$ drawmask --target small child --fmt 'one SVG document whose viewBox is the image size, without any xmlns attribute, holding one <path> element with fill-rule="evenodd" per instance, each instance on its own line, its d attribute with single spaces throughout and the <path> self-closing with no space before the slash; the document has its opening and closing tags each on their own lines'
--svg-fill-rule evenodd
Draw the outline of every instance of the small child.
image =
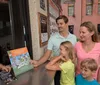
<svg viewBox="0 0 100 85">
<path fill-rule="evenodd" d="M 80 66 L 81 70 L 81 74 L 77 75 L 76 78 L 76 85 L 99 85 L 99 84 L 93 77 L 93 75 L 96 71 L 98 66 L 97 65 L 96 61 L 95 60 L 91 58 L 86 58 L 88 59 L 85 59 L 82 61 Z"/>
<path fill-rule="evenodd" d="M 63 42 L 62 42 L 60 46 L 60 56 L 58 56 L 52 60 L 46 65 L 46 69 L 51 70 L 56 70 L 54 71 L 61 70 L 61 72 L 60 85 L 75 85 L 75 79 L 74 81 L 75 75 L 75 67 L 73 63 L 74 54 L 73 51 L 73 44 L 72 46 L 71 42 L 67 41 Z"/>
</svg>

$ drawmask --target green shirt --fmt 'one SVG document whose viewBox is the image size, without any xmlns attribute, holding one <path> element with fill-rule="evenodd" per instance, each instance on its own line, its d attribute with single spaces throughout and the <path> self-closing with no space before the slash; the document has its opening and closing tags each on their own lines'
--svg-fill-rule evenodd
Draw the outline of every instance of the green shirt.
<svg viewBox="0 0 100 85">
<path fill-rule="evenodd" d="M 75 69 L 74 65 L 71 60 L 68 60 L 68 61 L 61 64 L 60 66 L 61 70 L 61 74 L 60 85 L 75 85 L 75 79 L 74 81 L 75 77 Z"/>
<path fill-rule="evenodd" d="M 74 45 L 75 45 L 77 41 L 76 40 L 76 36 L 70 33 L 69 34 L 67 37 L 64 37 L 59 34 L 60 33 L 56 33 L 52 35 L 51 35 L 50 39 L 49 39 L 47 48 L 48 50 L 52 50 L 53 54 L 52 56 L 59 56 L 60 51 L 59 47 L 60 47 L 61 42 L 68 41 L 69 41 Z"/>
</svg>

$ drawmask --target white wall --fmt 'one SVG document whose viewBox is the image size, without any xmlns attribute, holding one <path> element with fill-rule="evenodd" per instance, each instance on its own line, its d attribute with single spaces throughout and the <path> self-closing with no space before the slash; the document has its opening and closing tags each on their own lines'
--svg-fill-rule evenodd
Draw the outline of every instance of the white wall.
<svg viewBox="0 0 100 85">
<path fill-rule="evenodd" d="M 47 0 L 43 0 L 45 1 L 45 5 L 46 9 L 44 12 L 44 10 L 40 8 L 40 0 L 29 0 L 29 6 L 30 20 L 31 31 L 32 37 L 32 43 L 33 55 L 33 59 L 39 59 L 44 53 L 44 49 L 46 46 L 40 48 L 40 44 L 39 41 L 40 43 L 39 38 L 39 31 L 38 18 L 38 12 L 39 12 L 47 16 Z"/>
</svg>

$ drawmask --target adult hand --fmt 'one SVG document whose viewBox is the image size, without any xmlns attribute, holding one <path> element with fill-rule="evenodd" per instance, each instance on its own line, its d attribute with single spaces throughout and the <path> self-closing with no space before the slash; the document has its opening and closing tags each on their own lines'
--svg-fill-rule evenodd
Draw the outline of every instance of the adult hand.
<svg viewBox="0 0 100 85">
<path fill-rule="evenodd" d="M 30 63 L 34 65 L 34 67 L 38 67 L 39 65 L 38 66 L 38 61 L 36 60 L 30 60 Z"/>
<path fill-rule="evenodd" d="M 8 65 L 6 67 L 8 70 L 9 73 L 11 71 L 11 67 L 12 66 Z"/>
<path fill-rule="evenodd" d="M 2 65 L 1 68 L 3 71 L 10 72 L 11 71 L 11 67 L 10 66 L 6 66 Z"/>
</svg>

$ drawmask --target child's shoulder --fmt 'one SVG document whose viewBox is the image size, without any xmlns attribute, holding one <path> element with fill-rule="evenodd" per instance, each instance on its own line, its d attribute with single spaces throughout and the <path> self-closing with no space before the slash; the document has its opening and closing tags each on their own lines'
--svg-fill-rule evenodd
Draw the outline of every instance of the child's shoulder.
<svg viewBox="0 0 100 85">
<path fill-rule="evenodd" d="M 90 84 L 88 85 L 100 85 L 97 81 L 98 80 L 88 81 L 87 80 L 83 78 L 81 74 L 78 74 L 76 77 L 76 84 L 79 85 L 77 83 L 81 82 L 85 82 L 86 84 L 86 85 Z"/>
<path fill-rule="evenodd" d="M 82 76 L 83 75 L 80 74 L 76 75 L 76 78 L 82 78 Z"/>
<path fill-rule="evenodd" d="M 84 85 L 84 81 L 85 82 L 81 74 L 77 74 L 79 75 L 76 75 L 75 81 L 76 85 Z"/>
<path fill-rule="evenodd" d="M 94 80 L 93 83 L 93 85 L 100 85 L 97 81 L 98 80 Z"/>
<path fill-rule="evenodd" d="M 77 74 L 79 75 L 76 75 L 76 81 L 83 81 L 84 80 L 81 74 Z"/>
</svg>

